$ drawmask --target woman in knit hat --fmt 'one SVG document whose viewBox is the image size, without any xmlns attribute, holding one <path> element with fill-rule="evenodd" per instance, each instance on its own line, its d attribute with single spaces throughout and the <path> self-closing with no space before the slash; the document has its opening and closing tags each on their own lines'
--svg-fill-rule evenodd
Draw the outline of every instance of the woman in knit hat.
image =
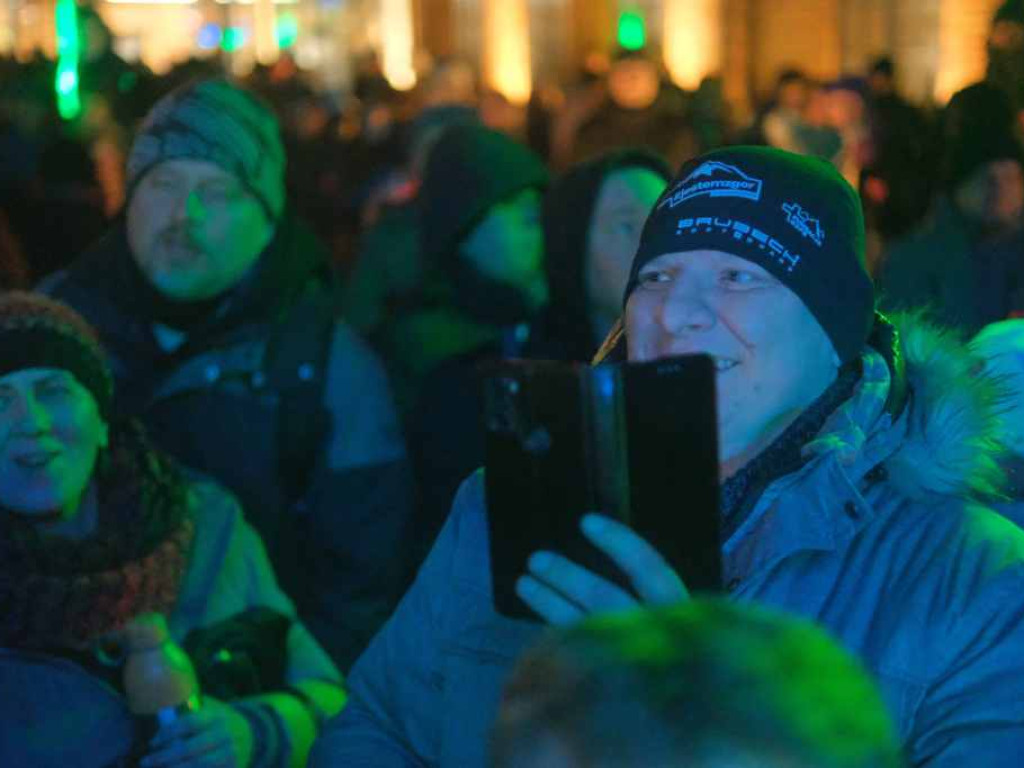
<svg viewBox="0 0 1024 768">
<path fill-rule="evenodd" d="M 12 292 L 0 297 L 0 636 L 5 680 L 18 679 L 19 660 L 43 658 L 64 669 L 69 661 L 91 674 L 98 683 L 118 689 L 122 672 L 106 651 L 117 644 L 126 625 L 141 614 L 165 614 L 173 638 L 191 650 L 205 696 L 201 709 L 162 727 L 149 745 L 136 746 L 147 766 L 208 765 L 254 766 L 301 758 L 314 739 L 319 721 L 339 710 L 343 697 L 340 674 L 295 616 L 294 608 L 277 585 L 260 541 L 243 519 L 236 501 L 218 485 L 193 478 L 172 460 L 151 447 L 138 424 L 112 422 L 113 378 L 91 327 L 70 308 L 35 294 Z M 61 718 L 32 717 L 34 697 L 57 689 L 55 684 L 21 686 L 11 698 L 19 707 L 0 716 L 0 764 L 109 765 L 133 746 L 123 739 L 126 709 L 94 712 L 76 692 L 60 689 Z M 255 608 L 270 609 L 285 627 L 280 644 L 283 679 L 235 689 L 211 675 L 210 627 Z M 79 742 L 67 728 L 68 719 L 81 725 Z M 200 652 L 193 639 L 206 637 L 207 651 Z M 220 698 L 268 693 L 224 703 Z"/>
</svg>

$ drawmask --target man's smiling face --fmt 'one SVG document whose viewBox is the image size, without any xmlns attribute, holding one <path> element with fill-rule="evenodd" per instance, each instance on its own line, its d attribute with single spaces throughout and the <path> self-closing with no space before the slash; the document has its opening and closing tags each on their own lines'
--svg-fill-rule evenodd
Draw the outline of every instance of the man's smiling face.
<svg viewBox="0 0 1024 768">
<path fill-rule="evenodd" d="M 629 360 L 639 362 L 680 354 L 705 353 L 714 357 L 716 366 L 720 455 L 723 465 L 739 457 L 752 458 L 813 402 L 836 378 L 839 362 L 828 336 L 798 296 L 757 264 L 723 251 L 695 250 L 663 254 L 646 263 L 639 272 L 638 282 L 627 303 L 625 320 Z"/>
</svg>

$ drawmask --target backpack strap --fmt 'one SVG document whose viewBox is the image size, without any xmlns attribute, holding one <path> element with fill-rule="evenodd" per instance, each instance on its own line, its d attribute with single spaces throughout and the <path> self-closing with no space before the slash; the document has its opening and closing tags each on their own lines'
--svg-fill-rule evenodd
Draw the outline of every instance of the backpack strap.
<svg viewBox="0 0 1024 768">
<path fill-rule="evenodd" d="M 327 286 L 317 285 L 307 290 L 282 318 L 276 323 L 268 344 L 263 369 L 266 384 L 279 394 L 277 422 L 277 451 L 279 476 L 291 508 L 301 510 L 303 499 L 330 435 L 330 415 L 324 403 L 329 356 L 335 324 L 333 305 Z"/>
</svg>

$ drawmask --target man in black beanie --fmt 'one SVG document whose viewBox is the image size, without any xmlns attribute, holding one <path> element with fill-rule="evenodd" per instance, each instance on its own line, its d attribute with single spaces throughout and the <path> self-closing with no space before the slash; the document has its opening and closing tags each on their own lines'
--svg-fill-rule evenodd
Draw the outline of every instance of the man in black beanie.
<svg viewBox="0 0 1024 768">
<path fill-rule="evenodd" d="M 142 124 L 127 160 L 128 206 L 107 237 L 42 287 L 82 313 L 98 329 L 118 381 L 119 405 L 125 414 L 143 419 L 155 443 L 182 462 L 219 480 L 241 499 L 248 519 L 264 540 L 278 576 L 312 631 L 344 670 L 395 606 L 405 586 L 410 554 L 411 476 L 383 368 L 364 343 L 337 316 L 325 250 L 287 204 L 284 179 L 285 156 L 276 117 L 258 97 L 223 79 L 187 83 L 157 103 Z"/>
<path fill-rule="evenodd" d="M 896 326 L 875 312 L 872 286 L 864 266 L 864 228 L 857 195 L 828 163 L 766 148 L 737 147 L 712 152 L 687 163 L 648 216 L 626 293 L 624 323 L 612 332 L 601 355 L 640 362 L 689 352 L 715 357 L 719 425 L 722 552 L 726 590 L 737 600 L 764 603 L 809 618 L 829 630 L 876 676 L 911 766 L 958 768 L 971 762 L 1003 768 L 1019 765 L 1024 739 L 1024 533 L 975 500 L 996 490 L 992 381 L 974 374 L 974 360 L 958 342 L 913 318 Z M 543 627 L 497 615 L 493 606 L 483 474 L 465 480 L 443 531 L 403 604 L 353 668 L 348 708 L 328 726 L 312 756 L 312 766 L 484 766 L 489 732 L 508 670 Z M 687 588 L 658 552 L 627 527 L 605 515 L 591 514 L 579 521 L 584 536 L 619 566 L 633 589 L 630 593 L 554 552 L 535 552 L 517 586 L 518 595 L 547 623 L 566 626 L 594 614 L 687 600 Z M 687 515 L 685 498 L 665 504 L 665 515 Z M 638 644 L 637 653 L 658 653 L 658 647 Z"/>
</svg>

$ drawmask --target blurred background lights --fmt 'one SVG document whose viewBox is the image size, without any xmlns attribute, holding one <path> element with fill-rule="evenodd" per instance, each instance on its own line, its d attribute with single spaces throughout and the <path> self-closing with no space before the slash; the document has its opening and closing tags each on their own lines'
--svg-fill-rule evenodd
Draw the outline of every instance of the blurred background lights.
<svg viewBox="0 0 1024 768">
<path fill-rule="evenodd" d="M 276 34 L 278 44 L 281 49 L 288 49 L 295 45 L 299 35 L 298 20 L 295 14 L 290 12 L 284 12 L 277 17 L 276 24 Z"/>
<path fill-rule="evenodd" d="M 398 90 L 408 90 L 415 86 L 417 78 L 413 63 L 414 49 L 414 26 L 411 0 L 381 0 L 380 10 L 381 16 L 381 28 L 384 32 L 382 42 L 382 65 L 383 73 L 390 85 Z"/>
<path fill-rule="evenodd" d="M 211 22 L 203 25 L 199 30 L 197 37 L 197 45 L 204 50 L 211 50 L 220 46 L 222 41 L 222 31 L 219 25 Z"/>
<path fill-rule="evenodd" d="M 644 17 L 637 11 L 626 11 L 620 14 L 617 33 L 617 39 L 620 46 L 627 50 L 640 50 L 646 45 L 646 30 Z"/>
</svg>

